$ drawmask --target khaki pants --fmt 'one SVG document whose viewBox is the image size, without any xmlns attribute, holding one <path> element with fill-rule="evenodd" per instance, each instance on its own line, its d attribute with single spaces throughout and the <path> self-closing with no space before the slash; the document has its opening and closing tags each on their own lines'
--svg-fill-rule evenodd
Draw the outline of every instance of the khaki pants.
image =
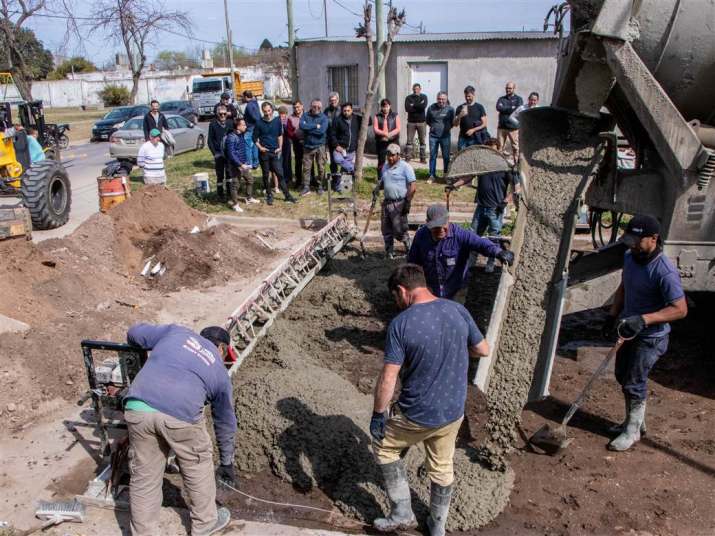
<svg viewBox="0 0 715 536">
<path fill-rule="evenodd" d="M 385 428 L 385 437 L 380 441 L 373 441 L 373 448 L 378 464 L 382 465 L 398 461 L 403 450 L 420 442 L 424 444 L 426 453 L 425 468 L 431 481 L 441 486 L 448 486 L 454 481 L 453 462 L 457 435 L 463 418 L 438 428 L 427 428 L 411 421 L 403 415 L 395 403 Z"/>
<path fill-rule="evenodd" d="M 511 130 L 499 128 L 497 132 L 498 147 L 497 148 L 499 152 L 504 152 L 506 141 L 508 139 L 511 145 L 512 153 L 516 163 L 518 162 L 519 150 L 519 130 Z"/>
<path fill-rule="evenodd" d="M 426 156 L 426 123 L 422 122 L 418 123 L 407 122 L 407 126 L 406 159 L 414 158 L 416 156 L 413 151 L 413 148 L 415 133 L 417 133 L 419 145 L 419 156 L 421 160 L 424 160 Z"/>
<path fill-rule="evenodd" d="M 303 188 L 305 189 L 309 187 L 310 183 L 310 176 L 314 161 L 317 165 L 317 179 L 319 187 L 324 187 L 326 156 L 326 149 L 324 145 L 314 148 L 304 148 L 303 159 Z"/>
<path fill-rule="evenodd" d="M 129 451 L 131 524 L 132 536 L 150 536 L 162 533 L 158 526 L 159 512 L 162 501 L 162 482 L 168 453 L 171 448 L 175 452 L 185 487 L 190 501 L 191 533 L 195 536 L 206 534 L 213 528 L 217 520 L 216 489 L 212 456 L 212 446 L 203 418 L 196 424 L 186 423 L 160 412 L 144 412 L 128 410 L 125 414 L 130 444 Z"/>
</svg>

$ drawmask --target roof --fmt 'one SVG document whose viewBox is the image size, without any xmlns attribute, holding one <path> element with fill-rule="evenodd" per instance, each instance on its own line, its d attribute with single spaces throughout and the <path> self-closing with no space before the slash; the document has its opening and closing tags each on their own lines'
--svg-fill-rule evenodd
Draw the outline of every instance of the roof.
<svg viewBox="0 0 715 536">
<path fill-rule="evenodd" d="M 557 40 L 558 36 L 548 32 L 532 31 L 500 31 L 496 32 L 466 32 L 444 33 L 404 34 L 398 34 L 395 39 L 395 42 L 411 43 L 426 42 L 474 41 L 503 40 L 519 40 L 523 39 L 532 40 Z M 323 37 L 300 39 L 295 44 L 308 43 L 333 42 L 364 42 L 364 39 L 353 36 L 336 36 L 332 37 Z"/>
</svg>

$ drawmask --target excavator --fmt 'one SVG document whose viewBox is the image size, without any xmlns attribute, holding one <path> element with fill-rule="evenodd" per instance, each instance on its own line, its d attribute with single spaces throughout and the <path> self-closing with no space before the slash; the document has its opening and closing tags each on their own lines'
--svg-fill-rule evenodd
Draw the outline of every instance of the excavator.
<svg viewBox="0 0 715 536">
<path fill-rule="evenodd" d="M 519 115 L 521 153 L 518 168 L 523 180 L 523 198 L 512 232 L 512 248 L 516 256 L 515 266 L 502 272 L 489 324 L 488 338 L 494 351 L 482 361 L 475 382 L 487 393 L 517 408 L 547 395 L 562 316 L 569 292 L 578 285 L 598 288 L 597 280 L 620 270 L 625 248 L 618 240 L 618 223 L 635 214 L 651 214 L 661 222 L 664 253 L 675 263 L 687 292 L 715 291 L 715 102 L 710 92 L 715 85 L 715 40 L 712 35 L 715 6 L 710 0 L 570 0 L 552 7 L 545 24 L 560 36 L 557 73 L 550 106 L 528 110 Z M 450 169 L 451 179 L 510 169 L 514 166 L 487 148 L 473 147 L 457 155 Z M 585 206 L 589 212 L 592 236 L 603 238 L 594 251 L 575 251 L 573 241 L 577 222 Z M 526 369 L 528 378 L 510 381 L 520 366 Z M 629 166 L 620 165 L 624 148 L 632 155 Z"/>
<path fill-rule="evenodd" d="M 24 101 L 3 99 L 0 103 L 0 197 L 20 198 L 22 202 L 9 205 L 0 205 L 0 239 L 19 237 L 30 238 L 32 229 L 44 230 L 62 226 L 68 221 L 71 207 L 71 186 L 67 173 L 60 160 L 59 149 L 53 142 L 45 121 L 42 101 Z M 34 163 L 30 161 L 27 130 L 31 128 L 38 129 L 38 140 L 43 148 L 46 159 Z M 6 88 L 14 84 L 11 73 L 0 73 L 0 83 Z"/>
</svg>

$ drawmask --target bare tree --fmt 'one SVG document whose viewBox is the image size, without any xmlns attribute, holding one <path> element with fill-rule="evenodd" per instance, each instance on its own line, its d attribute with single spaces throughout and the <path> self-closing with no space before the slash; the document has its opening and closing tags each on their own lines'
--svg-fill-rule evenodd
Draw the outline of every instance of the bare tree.
<svg viewBox="0 0 715 536">
<path fill-rule="evenodd" d="M 358 136 L 355 171 L 355 185 L 363 179 L 363 157 L 370 122 L 369 119 L 372 113 L 374 102 L 380 79 L 389 59 L 394 39 L 406 21 L 406 16 L 404 10 L 398 13 L 397 8 L 391 7 L 388 14 L 388 33 L 382 48 L 382 60 L 376 69 L 372 25 L 372 5 L 366 1 L 363 10 L 364 18 L 363 23 L 356 28 L 357 37 L 365 37 L 368 53 L 368 80 L 363 111 L 363 119 Z"/>
<path fill-rule="evenodd" d="M 128 62 L 132 75 L 131 101 L 135 102 L 141 75 L 147 62 L 146 51 L 148 46 L 155 42 L 157 35 L 163 32 L 181 32 L 191 36 L 192 26 L 187 13 L 183 11 L 167 10 L 162 2 L 151 0 L 100 0 L 95 2 L 92 14 L 93 23 L 89 33 L 101 33 L 102 37 L 109 36 L 118 43 L 123 45 L 128 57 Z"/>
<path fill-rule="evenodd" d="M 33 70 L 31 64 L 32 58 L 27 57 L 29 52 L 23 45 L 21 34 L 26 23 L 34 17 L 43 15 L 66 20 L 65 43 L 71 32 L 76 32 L 76 26 L 71 7 L 70 0 L 0 0 L 0 34 L 2 38 L 2 43 L 6 48 L 7 61 L 16 86 L 23 100 L 32 100 L 31 87 L 32 89 Z"/>
</svg>

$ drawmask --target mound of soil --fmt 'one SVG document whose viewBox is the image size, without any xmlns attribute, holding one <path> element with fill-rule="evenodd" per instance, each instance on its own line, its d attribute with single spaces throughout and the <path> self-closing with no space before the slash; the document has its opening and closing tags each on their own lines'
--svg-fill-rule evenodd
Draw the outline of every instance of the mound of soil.
<svg viewBox="0 0 715 536">
<path fill-rule="evenodd" d="M 319 489 L 345 514 L 368 523 L 387 510 L 387 500 L 382 487 L 382 477 L 372 455 L 368 427 L 372 409 L 372 388 L 382 365 L 385 328 L 397 311 L 386 287 L 386 280 L 394 266 L 375 255 L 363 260 L 356 254 L 340 254 L 301 294 L 276 323 L 235 377 L 236 411 L 240 425 L 237 440 L 236 463 L 243 472 L 258 473 L 267 469 L 303 494 Z M 448 527 L 452 530 L 465 530 L 486 524 L 505 507 L 513 481 L 513 472 L 493 472 L 472 461 L 473 449 L 463 445 L 455 455 L 455 493 Z M 429 481 L 420 469 L 424 459 L 423 449 L 412 448 L 406 458 L 411 486 L 414 493 L 413 506 L 419 518 L 426 518 L 429 501 Z"/>
</svg>

